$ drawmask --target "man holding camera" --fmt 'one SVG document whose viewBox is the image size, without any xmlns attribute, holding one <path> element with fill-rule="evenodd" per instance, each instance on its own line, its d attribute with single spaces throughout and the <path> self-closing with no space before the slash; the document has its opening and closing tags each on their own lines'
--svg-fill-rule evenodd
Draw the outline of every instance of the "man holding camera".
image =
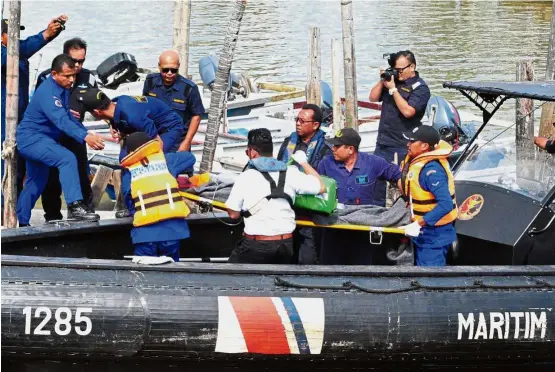
<svg viewBox="0 0 555 372">
<path fill-rule="evenodd" d="M 369 96 L 371 102 L 382 102 L 382 108 L 376 147 L 374 154 L 383 158 L 389 162 L 393 161 L 396 152 L 399 160 L 404 159 L 407 153 L 407 141 L 403 136 L 404 132 L 411 131 L 420 125 L 430 98 L 430 91 L 424 80 L 420 78 L 416 68 L 416 60 L 413 53 L 407 50 L 391 54 L 388 60 L 390 68 L 380 71 L 380 80 L 372 89 Z M 386 194 L 386 182 L 378 179 L 374 193 L 374 203 L 381 206 L 385 206 Z"/>
</svg>

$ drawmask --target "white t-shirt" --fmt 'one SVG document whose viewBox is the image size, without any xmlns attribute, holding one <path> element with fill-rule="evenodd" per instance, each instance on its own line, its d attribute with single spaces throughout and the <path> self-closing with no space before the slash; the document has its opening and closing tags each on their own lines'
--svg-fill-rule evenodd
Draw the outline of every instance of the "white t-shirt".
<svg viewBox="0 0 555 372">
<path fill-rule="evenodd" d="M 251 235 L 258 235 L 271 236 L 292 233 L 296 227 L 295 214 L 286 199 L 270 199 L 258 212 L 248 218 L 244 219 L 245 226 L 244 233 Z M 254 206 L 261 200 L 270 194 L 271 190 L 270 184 L 258 170 L 250 169 L 238 175 L 225 205 L 230 209 L 236 211 L 245 211 Z M 304 194 L 317 195 L 320 190 L 319 180 L 314 176 L 304 174 L 295 167 L 289 166 L 287 170 L 284 191 L 295 201 L 295 194 Z M 279 172 L 269 172 L 270 175 L 278 185 Z"/>
</svg>

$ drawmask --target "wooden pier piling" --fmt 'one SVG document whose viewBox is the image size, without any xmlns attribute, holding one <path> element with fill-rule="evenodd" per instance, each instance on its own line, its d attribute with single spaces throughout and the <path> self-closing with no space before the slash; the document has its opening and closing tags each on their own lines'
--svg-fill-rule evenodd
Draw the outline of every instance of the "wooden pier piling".
<svg viewBox="0 0 555 372">
<path fill-rule="evenodd" d="M 549 137 L 555 135 L 555 128 L 553 124 L 555 123 L 555 103 L 551 102 L 546 102 L 542 107 L 539 135 L 543 137 Z M 547 58 L 546 69 L 546 80 L 555 80 L 555 0 L 553 1 L 551 19 L 550 40 Z"/>
<path fill-rule="evenodd" d="M 341 107 L 340 80 L 340 59 L 341 47 L 340 43 L 338 39 L 334 38 L 331 44 L 331 55 L 332 77 L 333 108 L 333 126 L 334 132 L 340 130 L 343 126 L 343 117 Z"/>
<path fill-rule="evenodd" d="M 177 51 L 179 55 L 180 61 L 179 74 L 185 77 L 189 76 L 188 75 L 189 43 L 191 7 L 191 0 L 174 0 L 174 14 L 173 37 L 173 49 Z"/>
<path fill-rule="evenodd" d="M 308 65 L 307 99 L 307 103 L 320 106 L 321 100 L 321 63 L 320 30 L 318 27 L 309 27 L 309 52 Z"/>
<path fill-rule="evenodd" d="M 517 178 L 521 178 L 534 179 L 534 168 L 532 163 L 535 157 L 534 134 L 534 100 L 521 98 L 516 100 L 516 145 L 517 167 Z M 517 60 L 516 69 L 516 81 L 534 81 L 534 59 L 527 57 Z"/>
<path fill-rule="evenodd" d="M 345 116 L 346 126 L 351 128 L 358 129 L 358 105 L 356 75 L 356 62 L 355 55 L 354 34 L 352 0 L 342 0 L 341 3 L 342 28 L 343 44 L 344 68 L 345 98 Z"/>
<path fill-rule="evenodd" d="M 4 227 L 13 228 L 17 226 L 16 208 L 17 198 L 17 164 L 16 141 L 16 129 L 19 118 L 18 112 L 19 88 L 19 55 L 20 47 L 19 43 L 20 35 L 20 23 L 21 5 L 20 1 L 8 1 L 8 18 L 9 22 L 8 35 L 6 77 L 6 100 L 5 113 L 1 113 L 6 116 L 5 140 L 2 146 L 2 150 L 4 158 L 4 175 L 2 180 L 2 184 L 4 204 L 3 208 L 4 218 Z"/>
</svg>

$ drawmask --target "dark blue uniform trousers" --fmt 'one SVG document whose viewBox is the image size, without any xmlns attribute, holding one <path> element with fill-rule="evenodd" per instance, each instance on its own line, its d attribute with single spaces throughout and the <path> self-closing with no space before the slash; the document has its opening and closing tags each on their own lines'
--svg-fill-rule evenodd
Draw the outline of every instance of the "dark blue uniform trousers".
<svg viewBox="0 0 555 372">
<path fill-rule="evenodd" d="M 373 154 L 384 159 L 390 163 L 394 162 L 394 154 L 397 153 L 398 154 L 397 159 L 399 166 L 406 156 L 408 152 L 407 147 L 395 147 L 379 145 L 376 145 L 376 148 Z M 386 202 L 387 184 L 385 180 L 377 179 L 375 185 L 373 203 L 375 205 L 381 206 L 385 206 Z"/>
<path fill-rule="evenodd" d="M 29 224 L 31 216 L 31 211 L 45 187 L 48 180 L 50 166 L 58 168 L 61 183 L 64 196 L 67 204 L 69 204 L 82 199 L 79 177 L 77 169 L 77 162 L 73 153 L 62 146 L 50 137 L 44 136 L 40 141 L 36 141 L 32 144 L 26 146 L 20 143 L 19 152 L 26 159 L 27 177 L 22 191 L 19 197 L 16 210 L 19 223 Z"/>
<path fill-rule="evenodd" d="M 163 152 L 166 153 L 172 152 L 176 152 L 178 148 L 182 141 L 184 134 L 182 128 L 173 128 L 159 135 L 163 142 Z"/>
<path fill-rule="evenodd" d="M 446 259 L 448 251 L 449 251 L 450 245 L 447 245 L 439 247 L 421 247 L 413 243 L 415 250 L 415 260 L 417 266 L 446 266 Z"/>
<path fill-rule="evenodd" d="M 175 262 L 179 262 L 180 254 L 179 250 L 180 246 L 180 240 L 169 240 L 171 241 L 153 242 L 134 243 L 135 256 L 154 256 L 152 257 L 166 256 L 171 257 Z"/>
</svg>

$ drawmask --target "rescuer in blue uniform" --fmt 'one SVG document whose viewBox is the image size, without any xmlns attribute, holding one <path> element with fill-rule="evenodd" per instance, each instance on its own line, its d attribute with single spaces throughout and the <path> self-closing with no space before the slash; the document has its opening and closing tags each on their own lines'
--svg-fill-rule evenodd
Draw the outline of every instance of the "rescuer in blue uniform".
<svg viewBox="0 0 555 372">
<path fill-rule="evenodd" d="M 37 34 L 20 41 L 19 60 L 19 78 L 18 101 L 18 123 L 22 120 L 25 111 L 29 103 L 29 59 L 36 53 L 51 41 L 58 36 L 63 29 L 68 17 L 63 14 L 58 17 L 51 20 L 46 29 Z M 5 140 L 6 132 L 6 81 L 8 30 L 8 19 L 2 19 L 1 26 L 1 120 L 1 135 L 2 147 Z M 22 187 L 25 174 L 25 161 L 19 157 L 18 160 L 17 185 L 19 194 Z M 4 161 L 2 158 L 2 178 L 4 173 Z M 24 25 L 19 28 L 24 31 Z"/>
<path fill-rule="evenodd" d="M 47 183 L 50 167 L 58 168 L 63 191 L 68 208 L 68 218 L 87 220 L 98 220 L 99 216 L 86 210 L 81 191 L 75 155 L 58 143 L 62 134 L 69 136 L 79 143 L 85 142 L 94 149 L 104 149 L 103 139 L 94 134 L 88 133 L 84 126 L 69 113 L 69 103 L 70 89 L 75 79 L 75 66 L 72 58 L 62 53 L 53 59 L 51 76 L 43 83 L 35 93 L 16 132 L 17 147 L 22 157 L 26 159 L 27 177 L 24 187 L 17 204 L 17 215 L 20 226 L 28 226 L 31 215 L 31 211 Z"/>
<path fill-rule="evenodd" d="M 79 121 L 82 122 L 85 115 L 85 111 L 77 97 L 77 92 L 82 89 L 93 88 L 97 86 L 96 79 L 89 69 L 82 68 L 86 57 L 87 45 L 85 41 L 79 38 L 73 38 L 64 42 L 63 53 L 69 55 L 73 60 L 75 64 L 76 76 L 75 81 L 72 87 L 69 102 L 70 113 Z M 59 143 L 72 152 L 76 157 L 83 200 L 84 204 L 90 212 L 94 212 L 93 200 L 93 196 L 89 178 L 89 172 L 87 148 L 86 143 L 80 143 L 68 136 L 62 135 Z M 47 184 L 41 196 L 42 205 L 45 213 L 44 217 L 46 221 L 62 219 L 61 209 L 62 205 L 61 198 L 62 189 L 59 180 L 58 170 L 55 168 L 51 168 Z M 50 68 L 38 75 L 35 87 L 38 89 L 42 83 L 50 76 Z"/>
<path fill-rule="evenodd" d="M 121 164 L 126 168 L 122 175 L 122 190 L 125 202 L 130 214 L 134 220 L 134 227 L 131 231 L 131 236 L 136 256 L 168 256 L 178 263 L 180 240 L 190 238 L 190 232 L 185 218 L 189 213 L 187 206 L 178 192 L 178 186 L 176 178 L 180 173 L 194 165 L 195 161 L 194 155 L 189 152 L 182 152 L 163 154 L 159 141 L 142 132 L 136 132 L 126 137 L 124 141 L 125 151 L 128 155 L 121 160 Z"/>
<path fill-rule="evenodd" d="M 372 89 L 369 96 L 371 102 L 381 101 L 382 105 L 376 147 L 374 154 L 383 158 L 390 163 L 394 161 L 394 154 L 397 153 L 399 162 L 403 159 L 407 152 L 407 141 L 403 137 L 403 133 L 411 130 L 420 125 L 430 98 L 430 89 L 416 70 L 416 59 L 413 53 L 407 50 L 398 52 L 390 56 L 389 62 L 392 74 L 389 79 L 381 77 L 384 70 L 380 71 L 380 80 Z M 380 180 L 377 182 L 374 200 L 376 205 L 385 206 L 386 196 L 386 183 Z"/>
<path fill-rule="evenodd" d="M 336 136 L 328 141 L 332 146 L 333 156 L 326 156 L 318 165 L 318 173 L 336 180 L 338 188 L 337 192 L 338 202 L 348 205 L 367 205 L 374 204 L 374 195 L 377 179 L 383 179 L 396 184 L 400 187 L 401 174 L 398 167 L 375 155 L 357 152 L 362 138 L 353 128 L 345 128 L 337 132 Z M 321 263 L 338 265 L 343 264 L 372 264 L 373 247 L 369 242 L 368 232 L 347 231 L 324 229 L 322 241 Z"/>
<path fill-rule="evenodd" d="M 176 112 L 181 116 L 184 124 L 184 137 L 179 147 L 179 151 L 189 151 L 194 137 L 198 129 L 202 116 L 205 112 L 200 93 L 196 84 L 192 81 L 178 74 L 180 64 L 179 55 L 174 51 L 170 50 L 162 53 L 159 58 L 159 73 L 149 74 L 145 81 L 143 89 L 143 96 L 154 97 L 160 99 L 166 103 Z"/>
<path fill-rule="evenodd" d="M 332 154 L 331 147 L 326 143 L 325 136 L 325 132 L 320 129 L 323 116 L 321 108 L 317 105 L 311 104 L 304 104 L 296 119 L 296 131 L 284 140 L 278 152 L 277 159 L 287 164 L 290 160 L 292 155 L 298 151 L 302 151 L 307 154 L 309 164 L 316 170 L 320 161 L 326 156 Z M 294 243 L 295 257 L 299 264 L 318 264 L 318 253 L 319 230 L 308 227 L 298 227 L 294 232 Z M 306 211 L 299 209 L 295 211 L 298 217 L 308 216 Z"/>
<path fill-rule="evenodd" d="M 111 100 L 101 91 L 97 89 L 87 89 L 78 92 L 78 98 L 83 104 L 86 110 L 91 112 L 96 119 L 109 119 L 112 137 L 120 140 L 127 135 L 137 132 L 144 132 L 152 139 L 158 138 L 163 145 L 163 153 L 174 152 L 178 149 L 183 132 L 183 122 L 180 116 L 162 101 L 153 97 L 137 96 L 128 96 L 122 95 Z M 126 156 L 124 148 L 119 158 Z"/>
<path fill-rule="evenodd" d="M 404 227 L 406 235 L 412 237 L 415 250 L 415 261 L 417 266 L 445 266 L 447 253 L 451 245 L 457 238 L 454 223 L 457 217 L 457 210 L 454 179 L 449 166 L 448 157 L 454 148 L 446 142 L 441 140 L 438 132 L 431 126 L 423 125 L 403 135 L 409 140 L 407 156 L 401 165 L 402 173 L 402 190 L 410 206 L 413 217 L 413 223 Z"/>
</svg>

